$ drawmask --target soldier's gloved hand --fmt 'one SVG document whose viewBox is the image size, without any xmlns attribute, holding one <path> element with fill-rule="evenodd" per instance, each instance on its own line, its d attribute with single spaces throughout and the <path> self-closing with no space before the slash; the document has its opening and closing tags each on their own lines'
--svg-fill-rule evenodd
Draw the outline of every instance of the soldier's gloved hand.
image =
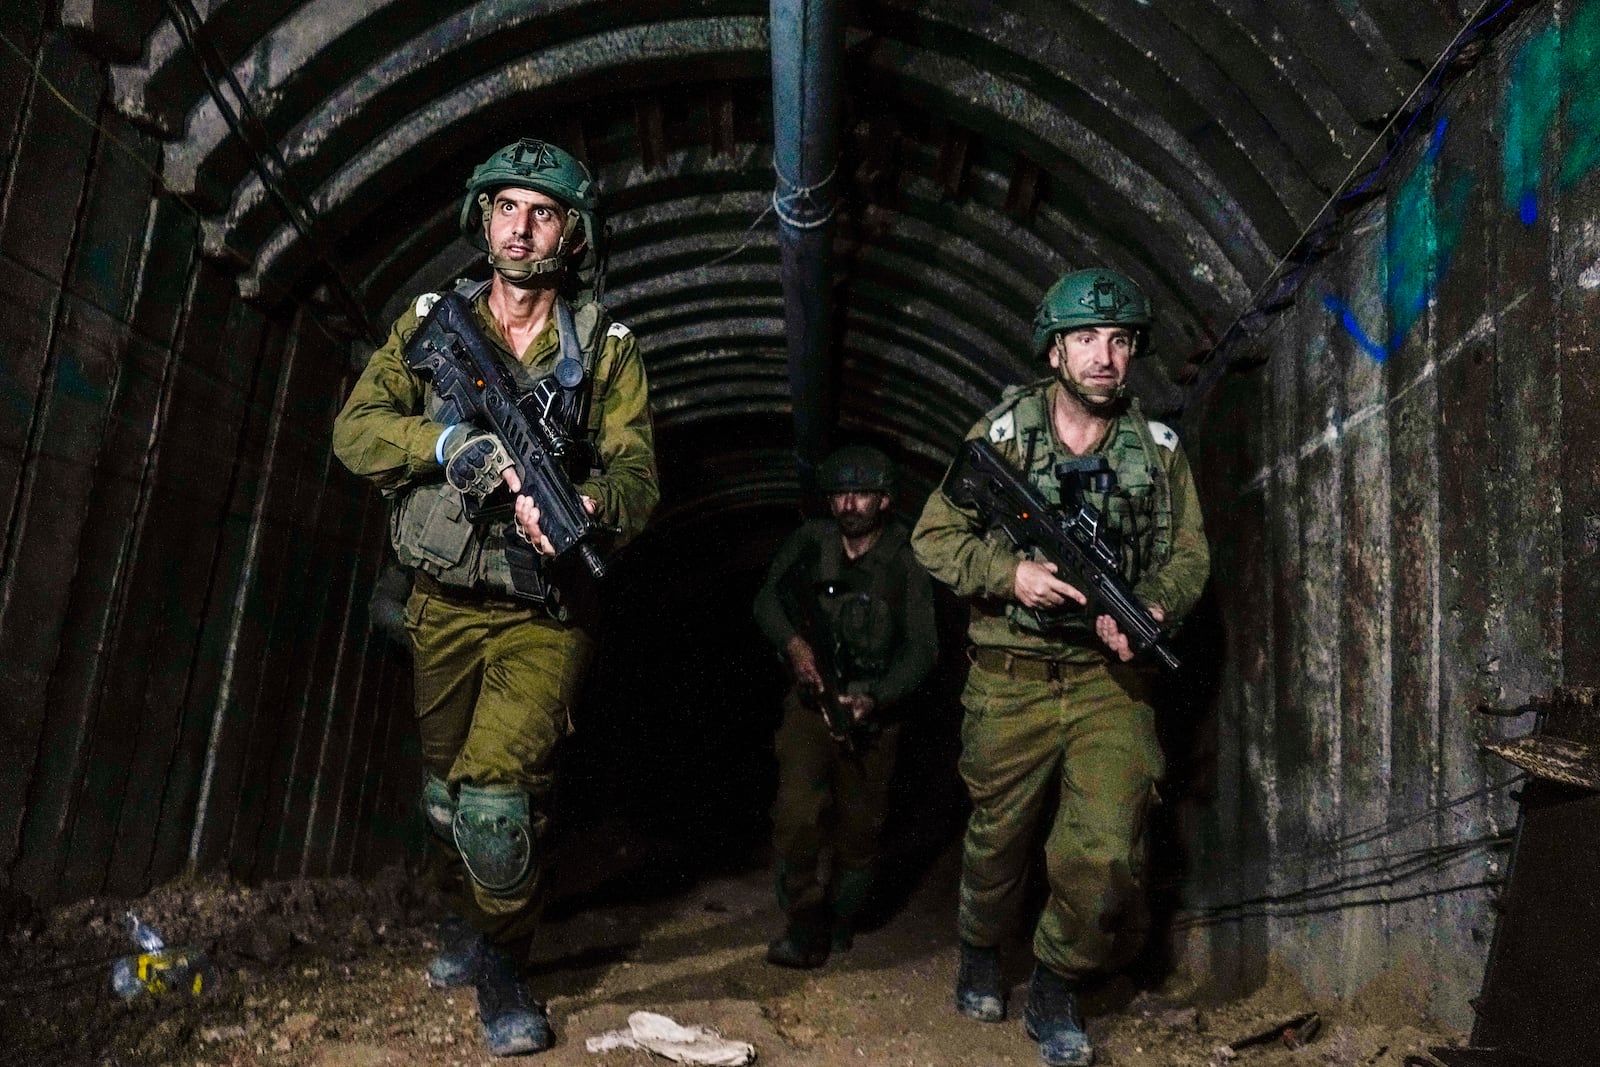
<svg viewBox="0 0 1600 1067">
<path fill-rule="evenodd" d="M 514 468 L 510 457 L 497 437 L 490 433 L 465 427 L 456 427 L 442 442 L 446 478 L 453 487 L 478 499 L 485 498 L 504 482 L 504 471 Z"/>
</svg>

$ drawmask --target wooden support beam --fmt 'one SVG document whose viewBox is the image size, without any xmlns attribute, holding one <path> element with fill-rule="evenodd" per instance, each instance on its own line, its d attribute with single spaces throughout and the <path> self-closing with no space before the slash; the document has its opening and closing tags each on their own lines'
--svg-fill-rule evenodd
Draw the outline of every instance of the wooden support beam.
<svg viewBox="0 0 1600 1067">
<path fill-rule="evenodd" d="M 735 108 L 731 88 L 725 84 L 719 84 L 708 95 L 707 108 L 709 131 L 708 141 L 714 156 L 732 156 L 736 143 Z"/>
<path fill-rule="evenodd" d="M 970 131 L 954 123 L 946 123 L 941 137 L 936 175 L 936 179 L 945 198 L 954 199 L 959 196 L 966 175 L 971 136 Z"/>
<path fill-rule="evenodd" d="M 589 147 L 582 121 L 575 117 L 569 117 L 559 125 L 557 144 L 579 160 L 589 163 Z"/>
<path fill-rule="evenodd" d="M 665 161 L 667 154 L 664 114 L 661 102 L 658 98 L 652 97 L 640 101 L 636 106 L 636 117 L 640 156 L 646 169 L 657 167 Z"/>
<path fill-rule="evenodd" d="M 1013 217 L 1024 220 L 1032 217 L 1040 196 L 1044 173 L 1040 167 L 1030 159 L 1019 155 L 1014 162 L 1003 210 Z"/>
</svg>

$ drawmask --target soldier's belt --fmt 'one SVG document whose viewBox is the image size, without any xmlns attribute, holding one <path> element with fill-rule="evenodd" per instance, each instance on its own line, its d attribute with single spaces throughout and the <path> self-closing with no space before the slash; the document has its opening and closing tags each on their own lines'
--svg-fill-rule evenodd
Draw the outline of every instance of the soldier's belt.
<svg viewBox="0 0 1600 1067">
<path fill-rule="evenodd" d="M 470 587 L 448 585 L 421 571 L 416 571 L 413 578 L 415 586 L 418 590 L 430 596 L 436 596 L 451 602 L 521 610 L 527 610 L 530 606 L 528 601 L 517 598 L 499 588 L 478 586 Z"/>
<path fill-rule="evenodd" d="M 988 647 L 977 647 L 969 650 L 969 658 L 974 665 L 987 672 L 1027 681 L 1058 681 L 1093 665 L 1081 662 L 1028 656 Z"/>
</svg>

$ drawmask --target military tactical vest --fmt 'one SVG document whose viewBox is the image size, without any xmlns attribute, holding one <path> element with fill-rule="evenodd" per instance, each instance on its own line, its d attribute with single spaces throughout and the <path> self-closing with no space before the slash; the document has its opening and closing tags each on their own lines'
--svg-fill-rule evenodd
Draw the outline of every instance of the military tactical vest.
<svg viewBox="0 0 1600 1067">
<path fill-rule="evenodd" d="M 1092 494 L 1088 498 L 1120 541 L 1122 577 L 1132 585 L 1171 558 L 1171 483 L 1150 426 L 1133 399 L 1126 412 L 1114 421 L 1103 444 L 1091 454 L 1104 455 L 1116 476 L 1116 489 L 1108 495 Z M 1002 403 L 988 414 L 991 440 L 1013 439 L 1019 469 L 1055 508 L 1062 505 L 1062 492 L 1055 465 L 1077 457 L 1056 442 L 1050 421 L 1048 380 L 1008 391 Z M 1089 610 L 1075 605 L 1046 611 L 1027 608 L 1013 601 L 1007 608 L 1008 618 L 1018 627 L 1036 634 L 1078 636 L 1093 635 L 1093 617 Z"/>
<path fill-rule="evenodd" d="M 890 518 L 870 552 L 874 566 L 854 565 L 847 561 L 836 525 L 829 521 L 816 522 L 816 536 L 780 579 L 779 587 L 786 613 L 820 657 L 835 664 L 847 683 L 879 678 L 887 671 L 904 636 L 905 589 L 895 578 L 902 572 L 893 562 L 908 543 L 908 531 L 902 522 Z"/>
<path fill-rule="evenodd" d="M 474 522 L 468 519 L 460 492 L 442 480 L 401 489 L 394 499 L 390 517 L 391 540 L 399 562 L 433 576 L 443 584 L 512 597 L 510 574 L 502 542 L 511 519 L 503 513 Z M 611 323 L 602 305 L 588 302 L 571 311 L 579 356 L 585 371 L 583 389 L 592 391 L 594 368 Z M 505 359 L 505 365 L 520 390 L 533 389 L 545 375 L 534 375 L 516 359 Z M 466 283 L 456 289 L 476 306 L 489 283 Z M 436 421 L 443 421 L 441 400 L 429 388 L 424 414 Z M 585 432 L 591 444 L 599 434 L 599 412 L 590 404 Z M 430 293 L 419 299 L 417 306 L 419 320 L 431 308 Z M 563 351 L 568 345 L 563 334 Z"/>
</svg>

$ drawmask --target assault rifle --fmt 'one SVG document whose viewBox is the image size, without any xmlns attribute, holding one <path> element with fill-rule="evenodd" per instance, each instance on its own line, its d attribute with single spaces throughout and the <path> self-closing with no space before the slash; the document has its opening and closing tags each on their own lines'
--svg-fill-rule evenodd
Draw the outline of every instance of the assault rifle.
<svg viewBox="0 0 1600 1067">
<path fill-rule="evenodd" d="M 800 684 L 798 690 L 802 702 L 820 712 L 825 720 L 831 737 L 851 756 L 856 755 L 856 738 L 862 726 L 839 698 L 847 692 L 848 680 L 842 654 L 830 621 L 818 607 L 818 596 L 836 596 L 840 591 L 828 583 L 813 583 L 802 579 L 796 572 L 806 570 L 800 562 L 779 580 L 779 598 L 788 616 L 811 649 L 822 684 L 819 690 Z"/>
<path fill-rule="evenodd" d="M 458 423 L 471 421 L 496 434 L 510 457 L 521 483 L 520 494 L 530 496 L 540 513 L 539 525 L 554 547 L 558 559 L 574 551 L 595 578 L 604 577 L 606 567 L 592 542 L 605 528 L 588 513 L 565 465 L 575 446 L 554 415 L 555 386 L 547 378 L 536 390 L 522 391 L 508 373 L 474 319 L 472 307 L 460 293 L 449 291 L 442 294 L 403 350 L 409 367 L 430 380 L 433 389 Z M 530 560 L 532 574 L 524 573 L 515 556 L 519 548 L 508 535 L 507 544 L 514 586 L 525 595 L 542 596 L 535 562 Z"/>
<path fill-rule="evenodd" d="M 1099 510 L 1089 503 L 1077 477 L 1063 478 L 1063 494 L 1068 503 L 1061 509 L 1054 508 L 983 438 L 968 440 L 960 450 L 943 486 L 946 494 L 956 505 L 975 508 L 986 526 L 1000 530 L 1016 547 L 1035 550 L 1058 567 L 1060 576 L 1084 592 L 1094 613 L 1111 615 L 1135 652 L 1152 651 L 1170 670 L 1177 670 L 1180 662 L 1164 642 L 1159 625 L 1119 573 L 1119 553 L 1107 537 Z"/>
<path fill-rule="evenodd" d="M 822 682 L 821 688 L 814 690 L 802 684 L 799 689 L 802 702 L 820 711 L 826 722 L 830 736 L 851 756 L 856 755 L 856 736 L 860 725 L 855 718 L 852 711 L 840 702 L 845 686 L 835 666 L 819 647 L 813 646 L 819 675 Z"/>
</svg>

